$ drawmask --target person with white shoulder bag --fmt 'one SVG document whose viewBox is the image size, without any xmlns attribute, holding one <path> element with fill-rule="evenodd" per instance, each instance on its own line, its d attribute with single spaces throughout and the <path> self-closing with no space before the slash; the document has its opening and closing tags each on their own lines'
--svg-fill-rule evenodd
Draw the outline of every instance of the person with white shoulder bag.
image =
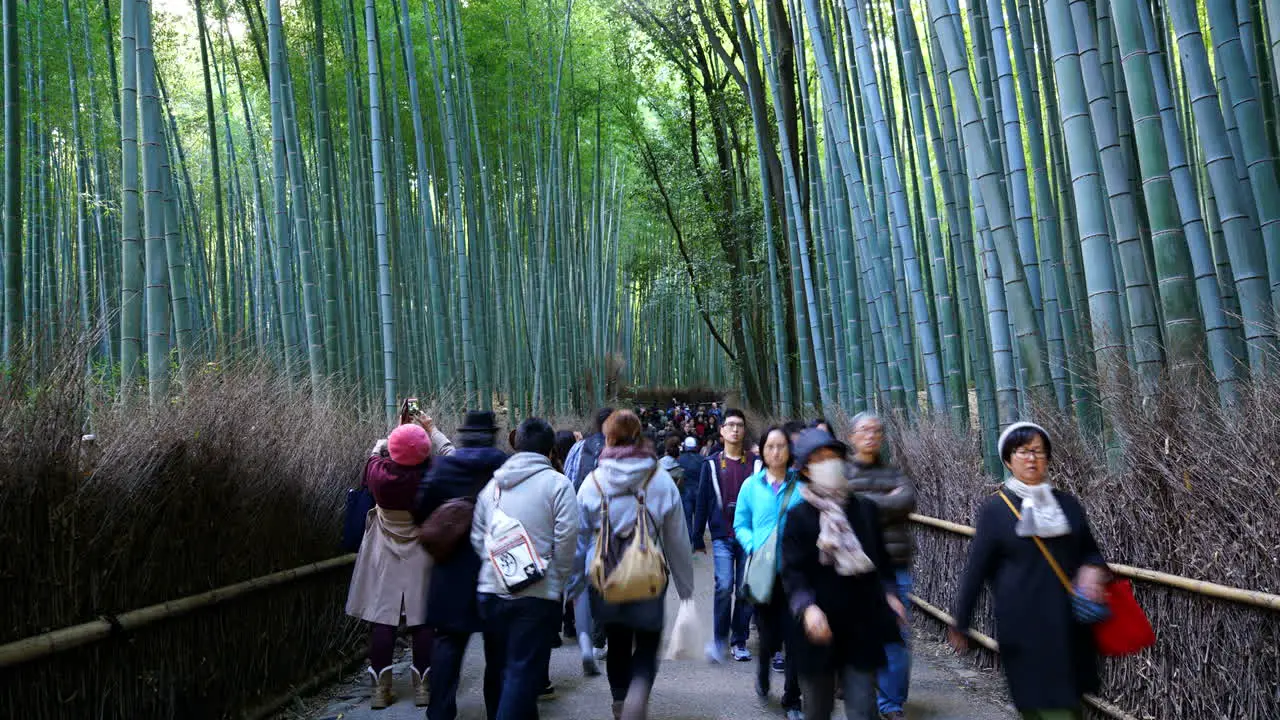
<svg viewBox="0 0 1280 720">
<path fill-rule="evenodd" d="M 578 526 L 578 508 L 571 481 L 553 467 L 550 456 L 554 446 L 555 431 L 545 420 L 530 417 L 516 429 L 513 446 L 516 452 L 494 475 L 493 480 L 478 494 L 470 537 L 472 545 L 482 561 L 477 589 L 479 610 L 483 626 L 485 658 L 484 696 L 489 720 L 537 720 L 537 697 L 544 684 L 550 655 L 551 634 L 546 629 L 558 622 L 561 596 L 573 570 Z"/>
</svg>

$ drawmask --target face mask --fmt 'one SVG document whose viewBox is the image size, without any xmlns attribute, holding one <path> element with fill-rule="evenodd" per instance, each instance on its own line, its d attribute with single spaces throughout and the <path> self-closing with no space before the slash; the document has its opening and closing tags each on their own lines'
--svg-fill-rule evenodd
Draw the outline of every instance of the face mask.
<svg viewBox="0 0 1280 720">
<path fill-rule="evenodd" d="M 809 465 L 808 469 L 811 482 L 822 487 L 835 490 L 844 487 L 846 483 L 843 460 L 833 458 Z"/>
</svg>

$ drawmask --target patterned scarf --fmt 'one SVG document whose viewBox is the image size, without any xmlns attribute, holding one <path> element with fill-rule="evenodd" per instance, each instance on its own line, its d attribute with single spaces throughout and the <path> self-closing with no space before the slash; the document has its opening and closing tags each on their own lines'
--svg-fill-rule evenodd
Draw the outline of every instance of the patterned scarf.
<svg viewBox="0 0 1280 720">
<path fill-rule="evenodd" d="M 811 482 L 804 482 L 799 489 L 803 499 L 819 511 L 819 535 L 817 541 L 820 562 L 824 565 L 833 566 L 840 576 L 853 576 L 875 571 L 875 565 L 866 554 L 851 526 L 844 509 L 844 504 L 848 496 L 847 488 L 835 490 L 817 485 Z"/>
</svg>

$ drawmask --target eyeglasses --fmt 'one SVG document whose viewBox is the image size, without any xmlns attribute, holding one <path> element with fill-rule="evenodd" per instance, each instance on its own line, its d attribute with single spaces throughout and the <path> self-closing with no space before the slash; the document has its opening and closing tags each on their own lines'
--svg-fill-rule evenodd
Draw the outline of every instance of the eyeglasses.
<svg viewBox="0 0 1280 720">
<path fill-rule="evenodd" d="M 723 428 L 728 429 L 733 429 L 740 430 L 745 428 L 745 424 L 738 422 L 727 422 L 722 425 Z"/>
<path fill-rule="evenodd" d="M 1048 458 L 1048 453 L 1043 450 L 1033 450 L 1019 449 L 1012 454 L 1022 459 L 1029 460 L 1039 460 Z"/>
</svg>

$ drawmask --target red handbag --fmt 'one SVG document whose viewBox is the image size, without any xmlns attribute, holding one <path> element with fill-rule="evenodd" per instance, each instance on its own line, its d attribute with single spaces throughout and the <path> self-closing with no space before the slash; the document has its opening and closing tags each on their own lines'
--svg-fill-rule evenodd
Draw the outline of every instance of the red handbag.
<svg viewBox="0 0 1280 720">
<path fill-rule="evenodd" d="M 1110 657 L 1133 655 L 1155 644 L 1155 634 L 1148 618 L 1137 602 L 1132 590 L 1132 584 L 1127 580 L 1115 579 L 1108 584 L 1106 601 L 1109 611 L 1109 618 L 1091 625 L 1098 653 Z M 1075 593 L 1072 583 L 1041 539 L 1033 536 L 1033 540 L 1070 596 Z M 998 492 L 1000 496 L 1016 517 L 1020 519 L 1021 515 L 1013 504 L 1003 492 Z"/>
<path fill-rule="evenodd" d="M 1099 654 L 1112 657 L 1133 655 L 1153 645 L 1156 639 L 1153 628 L 1147 616 L 1138 604 L 1132 590 L 1132 584 L 1127 580 L 1114 580 L 1107 587 L 1107 604 L 1110 610 L 1110 616 L 1092 627 Z"/>
</svg>

